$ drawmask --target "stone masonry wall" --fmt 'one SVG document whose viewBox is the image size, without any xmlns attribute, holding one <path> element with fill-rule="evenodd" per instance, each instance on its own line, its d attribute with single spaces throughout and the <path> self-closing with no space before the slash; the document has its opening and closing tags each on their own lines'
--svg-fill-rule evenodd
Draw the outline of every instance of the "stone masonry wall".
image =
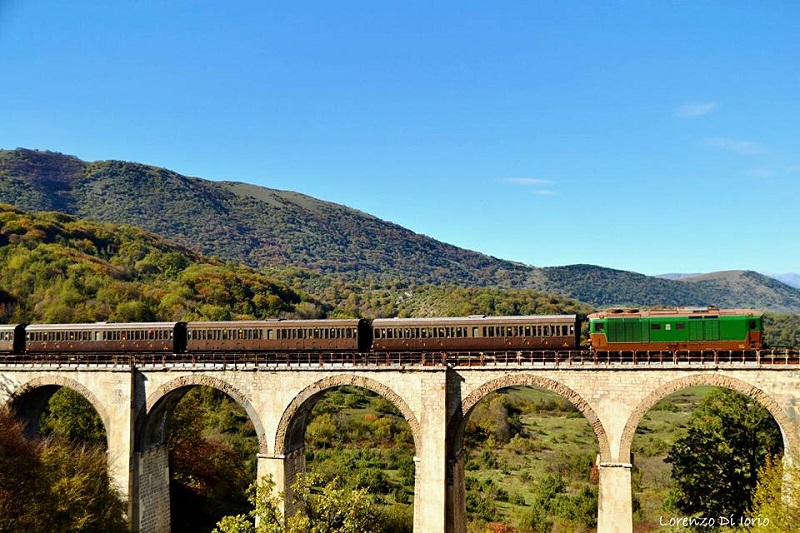
<svg viewBox="0 0 800 533">
<path fill-rule="evenodd" d="M 138 469 L 138 497 L 139 501 L 138 518 L 138 532 L 143 533 L 161 533 L 170 531 L 170 507 L 168 450 L 166 446 L 160 446 L 135 455 Z"/>
</svg>

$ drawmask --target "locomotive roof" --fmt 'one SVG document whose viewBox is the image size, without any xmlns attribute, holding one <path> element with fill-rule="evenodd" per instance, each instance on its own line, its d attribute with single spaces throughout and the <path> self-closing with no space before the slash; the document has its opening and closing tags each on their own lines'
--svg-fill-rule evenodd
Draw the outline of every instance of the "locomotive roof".
<svg viewBox="0 0 800 533">
<path fill-rule="evenodd" d="M 159 329 L 174 328 L 180 322 L 161 322 L 139 323 L 109 323 L 99 322 L 97 323 L 52 324 L 31 324 L 26 327 L 26 331 L 43 331 L 66 330 L 116 330 L 123 329 L 127 330 L 132 329 Z"/>
<path fill-rule="evenodd" d="M 713 306 L 696 308 L 690 307 L 686 307 L 670 309 L 656 310 L 622 309 L 610 309 L 588 315 L 588 319 L 621 318 L 675 317 L 708 316 L 752 316 L 759 317 L 763 315 L 762 311 L 750 309 L 719 309 Z"/>
<path fill-rule="evenodd" d="M 417 326 L 445 326 L 468 325 L 490 325 L 497 324 L 504 325 L 564 323 L 574 324 L 576 320 L 576 315 L 550 315 L 528 316 L 489 316 L 475 315 L 477 316 L 461 317 L 419 318 L 402 318 L 374 319 L 372 323 L 373 327 L 394 327 Z"/>
</svg>

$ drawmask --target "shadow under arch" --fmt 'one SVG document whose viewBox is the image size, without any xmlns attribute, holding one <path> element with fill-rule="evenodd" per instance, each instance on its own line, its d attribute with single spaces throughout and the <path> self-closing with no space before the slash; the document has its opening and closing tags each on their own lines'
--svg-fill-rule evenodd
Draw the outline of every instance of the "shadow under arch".
<svg viewBox="0 0 800 533">
<path fill-rule="evenodd" d="M 591 426 L 598 440 L 601 462 L 612 462 L 608 437 L 600 419 L 585 399 L 576 392 L 562 383 L 552 379 L 529 374 L 511 374 L 484 383 L 466 396 L 462 401 L 460 407 L 450 418 L 448 422 L 448 457 L 453 460 L 463 448 L 463 441 L 466 422 L 472 409 L 483 399 L 491 393 L 504 388 L 519 386 L 530 386 L 554 392 L 571 402 L 584 416 Z"/>
<path fill-rule="evenodd" d="M 364 388 L 382 396 L 400 410 L 401 414 L 410 426 L 414 442 L 416 452 L 418 456 L 421 443 L 419 422 L 413 412 L 401 396 L 383 383 L 361 376 L 343 374 L 324 378 L 306 387 L 295 396 L 285 410 L 278 425 L 275 443 L 275 455 L 283 455 L 303 447 L 305 430 L 311 412 L 318 399 L 329 389 L 341 386 L 351 386 Z"/>
<path fill-rule="evenodd" d="M 629 418 L 623 430 L 620 445 L 620 457 L 630 458 L 630 452 L 636 429 L 647 412 L 659 401 L 673 393 L 693 386 L 714 386 L 728 389 L 738 392 L 756 400 L 773 416 L 779 427 L 782 435 L 785 453 L 794 456 L 800 452 L 797 427 L 777 402 L 764 391 L 753 385 L 736 378 L 714 374 L 697 374 L 674 380 L 662 385 L 646 397 L 641 400 Z"/>
<path fill-rule="evenodd" d="M 26 432 L 30 437 L 38 433 L 39 419 L 52 395 L 61 387 L 66 387 L 78 393 L 90 403 L 102 421 L 107 442 L 110 417 L 102 402 L 84 385 L 77 381 L 63 376 L 41 376 L 21 384 L 10 396 L 8 406 L 19 416 L 23 419 Z"/>
<path fill-rule="evenodd" d="M 188 391 L 197 386 L 204 386 L 216 389 L 230 396 L 240 406 L 245 410 L 255 429 L 259 444 L 259 453 L 263 454 L 267 453 L 267 446 L 266 433 L 258 413 L 247 396 L 229 383 L 214 377 L 197 374 L 193 374 L 179 377 L 164 384 L 149 395 L 144 406 L 140 410 L 136 417 L 137 438 L 136 443 L 136 451 L 145 451 L 151 448 L 166 444 L 169 431 L 169 418 L 178 403 Z"/>
</svg>

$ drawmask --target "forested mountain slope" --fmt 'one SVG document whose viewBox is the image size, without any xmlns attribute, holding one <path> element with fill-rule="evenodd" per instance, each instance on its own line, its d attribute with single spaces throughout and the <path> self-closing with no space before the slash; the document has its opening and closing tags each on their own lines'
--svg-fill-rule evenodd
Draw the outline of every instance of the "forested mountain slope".
<svg viewBox="0 0 800 533">
<path fill-rule="evenodd" d="M 588 313 L 592 308 L 576 301 L 527 289 L 502 289 L 490 287 L 463 288 L 452 285 L 411 285 L 373 282 L 347 282 L 328 276 L 300 270 L 264 273 L 243 265 L 234 265 L 198 254 L 155 235 L 130 226 L 90 221 L 55 212 L 31 214 L 0 203 L 0 323 L 33 322 L 61 322 L 193 320 L 228 320 L 275 317 L 302 318 L 339 317 L 444 316 L 478 314 L 541 314 Z"/>
<path fill-rule="evenodd" d="M 354 209 L 323 201 L 296 192 L 282 191 L 236 182 L 217 182 L 184 176 L 166 169 L 136 163 L 117 161 L 85 162 L 73 157 L 53 152 L 19 149 L 0 151 L 0 201 L 30 212 L 59 211 L 83 218 L 134 225 L 182 245 L 191 250 L 238 264 L 281 271 L 314 273 L 314 283 L 326 285 L 344 282 L 414 285 L 449 284 L 466 287 L 528 288 L 581 300 L 598 308 L 613 305 L 653 306 L 658 305 L 706 305 L 756 307 L 781 312 L 800 312 L 800 291 L 751 272 L 740 273 L 735 284 L 720 279 L 668 280 L 589 265 L 576 265 L 543 269 L 499 259 L 443 243 Z M 339 282 L 321 281 L 316 274 L 330 275 Z M 547 262 L 546 250 L 542 250 L 542 262 Z"/>
</svg>

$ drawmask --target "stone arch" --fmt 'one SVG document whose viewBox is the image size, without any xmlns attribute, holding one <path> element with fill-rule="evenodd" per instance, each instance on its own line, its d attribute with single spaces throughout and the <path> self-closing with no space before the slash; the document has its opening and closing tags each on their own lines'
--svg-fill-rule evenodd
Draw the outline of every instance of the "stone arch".
<svg viewBox="0 0 800 533">
<path fill-rule="evenodd" d="M 369 378 L 355 375 L 335 375 L 320 380 L 306 387 L 295 396 L 285 410 L 278 425 L 275 444 L 275 455 L 283 455 L 301 447 L 307 418 L 318 398 L 329 389 L 341 386 L 351 386 L 365 388 L 380 395 L 397 407 L 410 426 L 417 456 L 419 455 L 421 442 L 419 422 L 413 412 L 400 395 L 384 384 Z"/>
<path fill-rule="evenodd" d="M 672 393 L 694 386 L 714 386 L 730 389 L 745 395 L 757 401 L 770 412 L 780 428 L 787 454 L 796 454 L 800 451 L 797 428 L 777 402 L 765 392 L 757 387 L 739 379 L 717 374 L 696 374 L 671 381 L 659 387 L 639 402 L 624 427 L 620 443 L 620 457 L 630 457 L 630 451 L 635 432 L 643 417 L 656 403 Z"/>
<path fill-rule="evenodd" d="M 166 442 L 168 430 L 168 419 L 169 415 L 185 393 L 195 386 L 206 386 L 219 390 L 232 398 L 244 409 L 254 426 L 259 443 L 259 453 L 266 454 L 268 449 L 265 431 L 261 419 L 250 398 L 240 390 L 229 383 L 217 378 L 202 374 L 189 374 L 170 381 L 162 385 L 151 394 L 137 416 L 137 451 L 143 451 Z"/>
<path fill-rule="evenodd" d="M 41 413 L 44 406 L 56 390 L 61 387 L 66 387 L 78 393 L 89 402 L 98 414 L 104 426 L 107 441 L 110 422 L 110 417 L 104 405 L 91 390 L 76 380 L 58 375 L 36 377 L 20 385 L 10 396 L 9 405 L 13 406 L 16 401 L 24 396 L 32 395 L 34 404 L 31 414 L 36 418 L 32 424 L 38 424 L 38 417 Z M 37 429 L 31 425 L 30 421 L 25 421 L 29 431 Z M 37 389 L 42 392 L 37 394 Z"/>
<path fill-rule="evenodd" d="M 518 386 L 531 386 L 554 392 L 571 402 L 584 416 L 590 424 L 598 440 L 601 461 L 606 462 L 612 461 L 608 437 L 601 421 L 593 409 L 582 396 L 564 384 L 550 378 L 529 374 L 520 374 L 514 373 L 486 382 L 471 392 L 462 400 L 460 408 L 449 418 L 448 427 L 449 458 L 455 457 L 461 450 L 463 443 L 463 438 L 466 421 L 471 410 L 483 399 L 491 393 L 503 388 Z"/>
</svg>

